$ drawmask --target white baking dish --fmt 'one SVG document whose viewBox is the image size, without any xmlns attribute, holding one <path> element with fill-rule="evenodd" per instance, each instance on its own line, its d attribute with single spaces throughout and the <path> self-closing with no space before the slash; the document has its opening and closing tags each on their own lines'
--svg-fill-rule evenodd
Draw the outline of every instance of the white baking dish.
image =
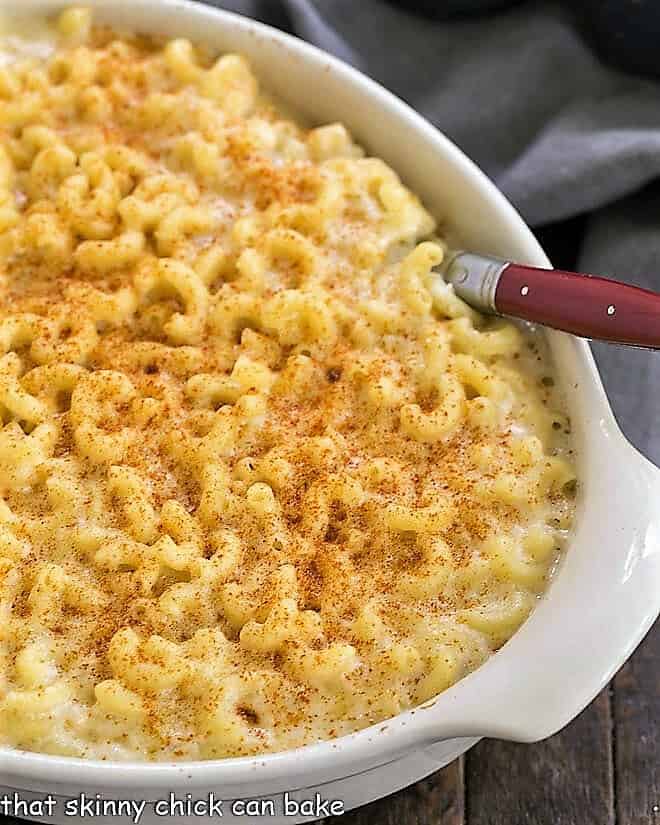
<svg viewBox="0 0 660 825">
<path fill-rule="evenodd" d="M 546 596 L 519 632 L 487 663 L 426 706 L 350 736 L 297 750 L 268 756 L 186 764 L 113 764 L 0 750 L 0 792 L 20 790 L 23 799 L 51 793 L 59 797 L 54 816 L 46 821 L 73 822 L 77 818 L 64 815 L 64 800 L 82 793 L 117 799 L 166 799 L 171 791 L 203 801 L 211 791 L 220 799 L 272 797 L 279 812 L 285 790 L 293 797 L 340 799 L 347 809 L 380 797 L 419 779 L 454 759 L 484 735 L 531 742 L 556 732 L 582 710 L 630 655 L 660 611 L 660 472 L 633 449 L 615 423 L 586 342 L 562 334 L 548 334 L 558 375 L 567 397 L 576 447 L 580 492 L 577 525 L 564 562 Z M 402 102 L 352 68 L 301 41 L 241 17 L 184 0 L 87 1 L 100 20 L 140 31 L 186 37 L 249 56 L 257 74 L 274 92 L 316 123 L 341 120 L 371 153 L 384 158 L 467 247 L 542 266 L 549 263 L 527 226 L 489 180 L 445 137 Z M 53 0 L 22 0 L 21 11 L 52 12 L 64 4 Z M 303 821 L 299 816 L 265 816 L 270 823 Z M 140 823 L 163 821 L 147 808 Z M 202 823 L 214 817 L 194 816 L 176 821 Z M 226 802 L 223 820 L 233 820 L 231 811 Z"/>
</svg>

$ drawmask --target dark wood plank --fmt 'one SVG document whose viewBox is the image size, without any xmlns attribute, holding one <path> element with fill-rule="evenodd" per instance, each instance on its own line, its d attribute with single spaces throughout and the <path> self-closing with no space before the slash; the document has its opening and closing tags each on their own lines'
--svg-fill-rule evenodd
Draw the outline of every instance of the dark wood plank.
<svg viewBox="0 0 660 825">
<path fill-rule="evenodd" d="M 577 719 L 563 731 L 544 742 L 529 745 L 483 740 L 466 756 L 466 809 L 468 825 L 615 825 L 614 803 L 610 696 L 605 690 Z"/>
<path fill-rule="evenodd" d="M 617 818 L 618 825 L 660 825 L 660 624 L 656 623 L 636 653 L 615 678 L 613 711 L 615 727 L 615 779 Z"/>
<path fill-rule="evenodd" d="M 413 786 L 350 812 L 341 817 L 324 820 L 324 825 L 466 825 L 464 815 L 464 763 L 462 757 L 438 772 Z"/>
</svg>

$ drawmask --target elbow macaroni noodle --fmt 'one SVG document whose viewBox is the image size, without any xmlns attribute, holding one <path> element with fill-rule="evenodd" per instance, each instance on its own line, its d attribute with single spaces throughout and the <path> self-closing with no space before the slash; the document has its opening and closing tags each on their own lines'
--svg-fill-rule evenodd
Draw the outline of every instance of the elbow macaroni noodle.
<svg viewBox="0 0 660 825">
<path fill-rule="evenodd" d="M 506 322 L 478 317 L 432 274 L 446 251 L 433 220 L 385 163 L 365 155 L 339 123 L 306 130 L 287 119 L 262 95 L 246 61 L 238 55 L 215 56 L 183 39 L 161 43 L 93 27 L 88 10 L 73 8 L 60 15 L 50 54 L 9 54 L 0 71 L 0 743 L 35 751 L 112 760 L 216 758 L 281 750 L 352 732 L 428 700 L 479 665 L 516 631 L 545 589 L 572 520 L 574 476 L 568 457 L 568 421 L 557 405 L 542 340 Z"/>
</svg>

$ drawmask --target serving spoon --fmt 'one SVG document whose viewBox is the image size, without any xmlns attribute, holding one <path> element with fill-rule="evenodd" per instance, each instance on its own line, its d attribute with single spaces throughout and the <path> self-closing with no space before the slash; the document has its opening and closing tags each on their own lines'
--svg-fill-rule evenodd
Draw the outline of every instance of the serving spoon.
<svg viewBox="0 0 660 825">
<path fill-rule="evenodd" d="M 660 349 L 660 294 L 594 275 L 533 267 L 470 252 L 457 251 L 451 254 L 439 268 L 445 282 L 451 284 L 456 294 L 479 312 L 513 317 L 544 325 L 582 337 L 652 349 Z"/>
</svg>

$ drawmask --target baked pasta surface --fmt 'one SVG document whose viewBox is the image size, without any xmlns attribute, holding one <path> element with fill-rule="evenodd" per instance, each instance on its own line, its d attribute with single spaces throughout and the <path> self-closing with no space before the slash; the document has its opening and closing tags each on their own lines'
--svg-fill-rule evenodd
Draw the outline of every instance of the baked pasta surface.
<svg viewBox="0 0 660 825">
<path fill-rule="evenodd" d="M 56 21 L 53 47 L 26 57 L 16 38 L 8 39 L 0 86 L 0 743 L 37 751 L 105 759 L 206 759 L 282 750 L 354 731 L 430 699 L 476 667 L 515 632 L 545 588 L 571 521 L 574 475 L 567 458 L 567 419 L 557 408 L 542 341 L 504 321 L 486 321 L 465 306 L 432 272 L 445 254 L 432 218 L 383 161 L 366 156 L 339 123 L 308 130 L 286 118 L 262 95 L 246 61 L 238 55 L 216 56 L 182 39 L 164 43 L 95 28 L 86 9 L 68 9 Z"/>
</svg>

